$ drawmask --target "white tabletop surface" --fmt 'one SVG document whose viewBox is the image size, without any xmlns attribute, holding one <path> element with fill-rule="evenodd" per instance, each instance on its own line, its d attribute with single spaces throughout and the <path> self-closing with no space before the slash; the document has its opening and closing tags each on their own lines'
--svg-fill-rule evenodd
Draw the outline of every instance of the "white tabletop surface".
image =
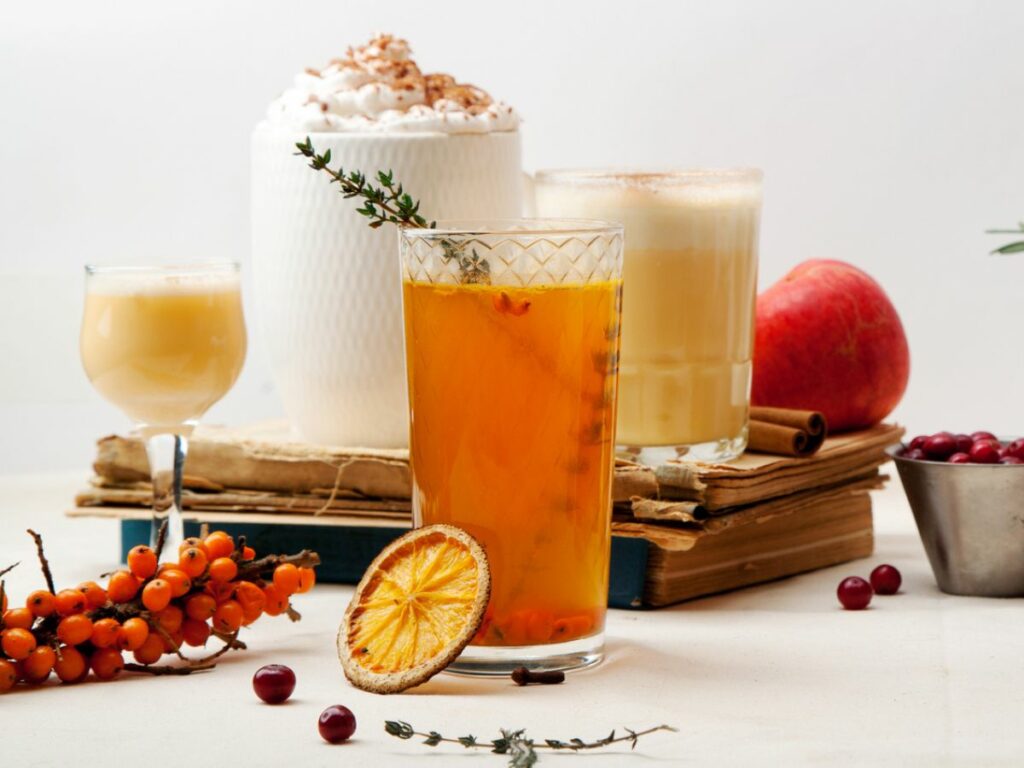
<svg viewBox="0 0 1024 768">
<path fill-rule="evenodd" d="M 519 688 L 506 681 L 481 681 L 443 675 L 406 694 L 386 697 L 360 692 L 346 683 L 336 658 L 333 641 L 351 589 L 322 585 L 294 600 L 304 619 L 295 625 L 282 618 L 262 618 L 243 636 L 250 649 L 226 656 L 214 671 L 185 678 L 126 675 L 112 683 L 49 684 L 0 696 L 0 753 L 4 765 L 109 765 L 134 764 L 205 766 L 406 766 L 418 758 L 430 765 L 505 765 L 500 756 L 396 740 L 383 732 L 384 719 L 400 719 L 447 735 L 496 736 L 498 727 L 525 728 L 534 738 L 600 738 L 614 728 L 672 724 L 680 730 L 642 738 L 633 755 L 623 746 L 586 754 L 542 755 L 541 765 L 844 765 L 1024 765 L 1024 615 L 1019 601 L 950 597 L 937 591 L 898 482 L 876 496 L 877 546 L 874 558 L 654 612 L 610 611 L 608 658 L 598 669 L 572 675 L 560 686 Z M 26 527 L 43 532 L 58 588 L 97 576 L 116 565 L 117 523 L 105 520 L 67 520 L 61 515 L 84 476 L 61 474 L 0 477 L 0 564 L 22 561 L 6 580 L 14 599 L 42 585 Z M 844 612 L 836 603 L 835 588 L 842 576 L 867 573 L 878 562 L 894 563 L 905 576 L 901 595 L 876 598 L 867 612 Z M 299 679 L 290 703 L 272 708 L 256 699 L 249 684 L 252 673 L 264 663 L 287 663 Z M 355 712 L 359 728 L 351 743 L 332 747 L 319 739 L 316 722 L 321 709 L 340 702 Z"/>
</svg>

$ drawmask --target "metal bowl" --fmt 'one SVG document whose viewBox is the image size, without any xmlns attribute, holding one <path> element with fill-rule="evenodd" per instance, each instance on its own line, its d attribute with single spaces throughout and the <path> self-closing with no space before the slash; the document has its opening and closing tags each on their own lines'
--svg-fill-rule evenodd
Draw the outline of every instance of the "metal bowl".
<svg viewBox="0 0 1024 768">
<path fill-rule="evenodd" d="M 898 455 L 901 445 L 888 449 L 896 464 L 924 546 L 939 587 L 943 592 L 959 595 L 998 597 L 1024 596 L 1024 465 L 982 464 L 953 464 L 904 458 Z"/>
</svg>

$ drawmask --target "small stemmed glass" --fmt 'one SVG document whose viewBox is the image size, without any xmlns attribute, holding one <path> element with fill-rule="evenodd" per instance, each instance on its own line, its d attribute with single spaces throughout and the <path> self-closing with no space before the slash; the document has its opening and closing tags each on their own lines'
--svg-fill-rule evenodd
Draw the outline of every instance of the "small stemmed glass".
<svg viewBox="0 0 1024 768">
<path fill-rule="evenodd" d="M 202 415 L 231 389 L 243 366 L 247 347 L 238 263 L 209 263 L 183 266 L 86 267 L 86 295 L 80 342 L 83 367 L 96 390 L 133 420 L 145 440 L 153 487 L 153 522 L 151 541 L 155 546 L 161 526 L 167 521 L 164 548 L 175 553 L 183 539 L 181 488 L 189 436 Z"/>
</svg>

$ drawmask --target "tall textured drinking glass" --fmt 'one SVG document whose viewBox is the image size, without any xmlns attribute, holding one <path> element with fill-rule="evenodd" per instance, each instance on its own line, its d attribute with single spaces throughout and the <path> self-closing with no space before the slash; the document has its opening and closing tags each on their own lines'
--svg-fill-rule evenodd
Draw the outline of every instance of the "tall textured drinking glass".
<svg viewBox="0 0 1024 768">
<path fill-rule="evenodd" d="M 604 171 L 551 171 L 537 174 L 535 189 L 539 215 L 610 218 L 624 223 L 627 245 L 624 262 L 625 286 L 617 436 L 623 451 L 653 465 L 680 455 L 707 461 L 729 460 L 744 452 L 747 443 L 761 198 L 761 171 L 740 169 L 644 173 Z"/>
<path fill-rule="evenodd" d="M 240 289 L 239 266 L 231 263 L 184 266 L 122 267 L 86 267 L 86 293 L 80 343 L 83 367 L 96 390 L 135 422 L 146 442 L 153 487 L 153 543 L 163 522 L 167 520 L 165 551 L 176 552 L 183 538 L 180 509 L 182 477 L 188 438 L 200 417 L 231 388 L 242 368 L 246 352 L 246 337 Z"/>
<path fill-rule="evenodd" d="M 602 658 L 609 569 L 611 499 L 621 287 L 622 231 L 619 225 L 593 221 L 520 220 L 505 222 L 440 223 L 437 229 L 405 229 L 401 235 L 406 348 L 409 385 L 414 516 L 417 525 L 448 523 L 465 529 L 485 546 L 492 573 L 492 597 L 479 632 L 450 670 L 473 674 L 506 674 L 520 664 L 535 669 L 569 669 L 594 664 Z"/>
</svg>

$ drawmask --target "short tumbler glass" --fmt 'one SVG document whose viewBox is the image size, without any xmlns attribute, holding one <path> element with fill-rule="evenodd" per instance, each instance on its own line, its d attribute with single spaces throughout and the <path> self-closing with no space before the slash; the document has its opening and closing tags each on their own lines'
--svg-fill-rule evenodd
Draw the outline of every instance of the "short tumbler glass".
<svg viewBox="0 0 1024 768">
<path fill-rule="evenodd" d="M 507 674 L 518 665 L 539 670 L 580 668 L 602 659 L 608 583 L 623 237 L 620 225 L 588 220 L 515 220 L 492 222 L 440 222 L 436 229 L 407 229 L 400 233 L 405 333 L 409 386 L 414 517 L 417 526 L 444 522 L 465 529 L 485 546 L 491 569 L 492 595 L 481 629 L 449 671 L 473 674 Z"/>
</svg>

